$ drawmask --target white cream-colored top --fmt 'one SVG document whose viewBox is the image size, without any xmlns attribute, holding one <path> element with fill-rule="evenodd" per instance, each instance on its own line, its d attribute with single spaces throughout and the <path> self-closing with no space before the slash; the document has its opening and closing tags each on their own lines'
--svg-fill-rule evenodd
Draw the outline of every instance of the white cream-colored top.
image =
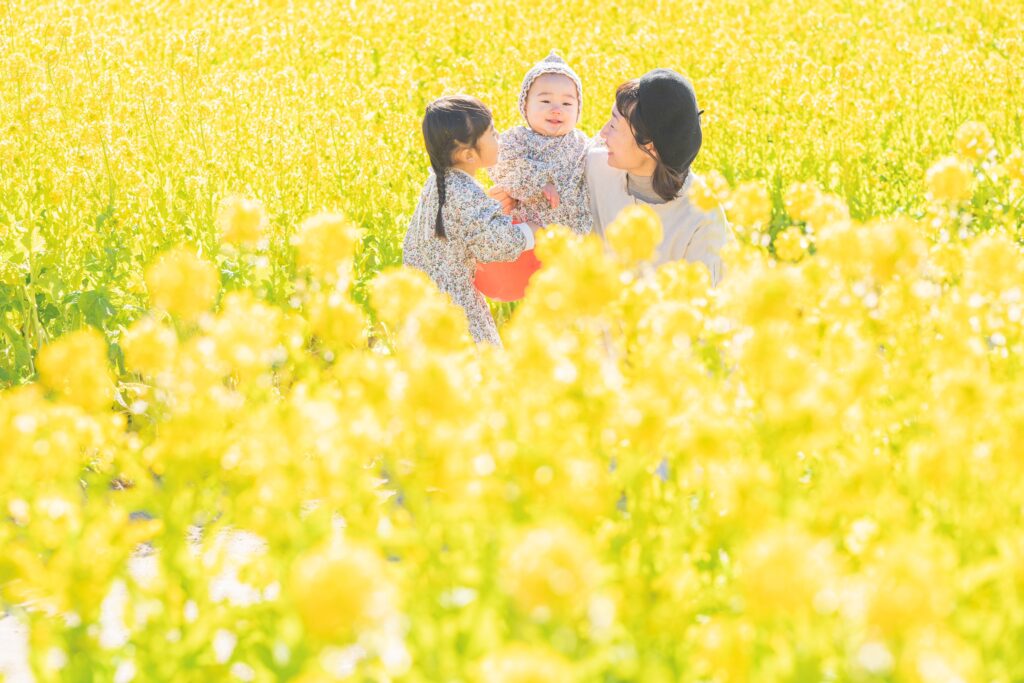
<svg viewBox="0 0 1024 683">
<path fill-rule="evenodd" d="M 607 148 L 595 146 L 587 153 L 586 174 L 595 232 L 603 238 L 605 229 L 625 207 L 635 204 L 645 204 L 655 211 L 662 221 L 664 235 L 654 261 L 656 266 L 670 261 L 682 259 L 692 262 L 703 262 L 710 270 L 712 285 L 716 285 L 725 276 L 719 249 L 731 239 L 728 224 L 723 211 L 719 207 L 707 213 L 691 203 L 688 197 L 688 192 L 693 183 L 704 183 L 703 179 L 691 172 L 676 199 L 662 203 L 649 203 L 631 195 L 627 189 L 627 172 L 608 166 Z"/>
</svg>

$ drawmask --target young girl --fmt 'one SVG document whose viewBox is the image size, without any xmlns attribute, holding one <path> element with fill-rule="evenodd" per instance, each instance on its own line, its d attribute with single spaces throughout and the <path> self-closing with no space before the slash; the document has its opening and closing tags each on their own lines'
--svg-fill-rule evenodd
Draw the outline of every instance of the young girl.
<svg viewBox="0 0 1024 683">
<path fill-rule="evenodd" d="M 501 148 L 497 164 L 489 173 L 496 186 L 520 203 L 511 214 L 516 220 L 537 222 L 542 225 L 556 223 L 565 225 L 578 234 L 590 233 L 592 223 L 586 182 L 584 176 L 586 155 L 591 141 L 576 128 L 581 112 L 583 100 L 581 80 L 562 58 L 553 51 L 546 58 L 534 66 L 524 77 L 519 96 L 519 109 L 527 125 L 511 128 L 500 135 Z"/>
<path fill-rule="evenodd" d="M 478 343 L 484 341 L 500 346 L 501 340 L 485 299 L 473 286 L 477 262 L 515 261 L 524 250 L 533 248 L 537 224 L 513 224 L 512 219 L 504 215 L 500 204 L 488 196 L 473 177 L 479 169 L 492 167 L 497 161 L 499 150 L 490 110 L 478 98 L 462 95 L 439 98 L 427 106 L 422 126 L 424 139 L 432 170 L 422 191 L 403 243 L 403 263 L 423 271 L 466 312 L 472 336 Z"/>
</svg>

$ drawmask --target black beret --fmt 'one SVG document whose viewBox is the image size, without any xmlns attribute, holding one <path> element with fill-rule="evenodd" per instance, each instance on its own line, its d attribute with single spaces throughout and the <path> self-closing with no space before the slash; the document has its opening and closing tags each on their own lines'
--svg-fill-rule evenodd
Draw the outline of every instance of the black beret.
<svg viewBox="0 0 1024 683">
<path fill-rule="evenodd" d="M 696 157 L 702 143 L 702 134 L 699 116 L 702 112 L 698 108 L 693 87 L 688 80 L 673 70 L 661 68 L 650 71 L 640 78 L 638 91 L 637 112 L 661 160 L 678 172 L 687 169 Z"/>
</svg>

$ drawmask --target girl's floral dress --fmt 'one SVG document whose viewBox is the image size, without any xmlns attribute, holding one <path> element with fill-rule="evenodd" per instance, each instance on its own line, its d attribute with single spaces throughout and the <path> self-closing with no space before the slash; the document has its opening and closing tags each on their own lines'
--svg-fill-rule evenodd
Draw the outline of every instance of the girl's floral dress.
<svg viewBox="0 0 1024 683">
<path fill-rule="evenodd" d="M 530 246 L 532 234 L 526 226 L 514 226 L 512 218 L 503 214 L 500 204 L 488 196 L 480 185 L 468 174 L 457 169 L 447 169 L 445 173 L 446 199 L 442 212 L 446 238 L 435 236 L 435 224 L 438 202 L 436 178 L 432 172 L 424 186 L 403 243 L 403 264 L 425 271 L 442 292 L 449 294 L 453 301 L 464 309 L 468 319 L 470 333 L 477 342 L 486 341 L 501 347 L 501 339 L 485 298 L 473 285 L 477 262 L 513 261 Z"/>
</svg>

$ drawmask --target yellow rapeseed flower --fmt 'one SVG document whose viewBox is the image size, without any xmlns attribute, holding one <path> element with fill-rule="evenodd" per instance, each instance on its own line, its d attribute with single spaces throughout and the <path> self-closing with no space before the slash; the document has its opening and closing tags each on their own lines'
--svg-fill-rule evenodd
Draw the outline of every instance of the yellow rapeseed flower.
<svg viewBox="0 0 1024 683">
<path fill-rule="evenodd" d="M 362 309 L 345 294 L 336 290 L 314 292 L 304 304 L 306 316 L 309 321 L 311 330 L 323 344 L 335 351 L 361 345 L 365 341 L 366 319 Z"/>
<path fill-rule="evenodd" d="M 359 229 L 344 216 L 338 213 L 320 213 L 304 220 L 292 242 L 297 246 L 297 264 L 300 269 L 307 269 L 312 277 L 329 284 L 341 283 L 346 286 L 351 276 L 353 256 L 359 236 Z"/>
<path fill-rule="evenodd" d="M 955 573 L 951 570 L 956 559 L 952 548 L 942 539 L 923 536 L 909 536 L 898 539 L 878 548 L 865 572 L 870 588 L 867 613 L 869 623 L 885 634 L 904 633 L 915 626 L 942 623 L 953 606 Z"/>
<path fill-rule="evenodd" d="M 371 281 L 369 287 L 370 301 L 379 318 L 389 329 L 398 330 L 412 315 L 415 310 L 426 300 L 451 300 L 448 296 L 441 293 L 431 279 L 423 272 L 412 267 L 401 266 L 384 269 Z"/>
<path fill-rule="evenodd" d="M 209 310 L 216 299 L 219 289 L 219 281 L 217 269 L 213 264 L 197 255 L 193 249 L 179 245 L 160 255 L 145 271 L 145 280 L 152 304 L 155 308 L 165 310 L 184 321 L 193 321 L 201 314 Z"/>
<path fill-rule="evenodd" d="M 581 239 L 564 226 L 555 224 L 537 232 L 536 239 L 535 253 L 538 259 L 545 265 L 552 265 L 556 263 L 571 250 Z"/>
<path fill-rule="evenodd" d="M 169 369 L 175 358 L 178 344 L 177 336 L 174 330 L 151 316 L 146 316 L 133 323 L 125 332 L 121 341 L 127 367 L 143 374 L 152 376 Z"/>
<path fill-rule="evenodd" d="M 84 328 L 64 336 L 42 348 L 36 360 L 41 383 L 65 400 L 90 411 L 98 411 L 110 406 L 114 397 L 113 378 L 107 358 L 107 345 L 103 335 L 93 328 Z"/>
<path fill-rule="evenodd" d="M 599 579 L 600 565 L 591 547 L 589 539 L 578 531 L 563 525 L 538 526 L 526 532 L 508 551 L 502 574 L 505 588 L 520 607 L 536 618 L 545 619 L 555 615 L 570 618 L 579 615 L 586 607 Z"/>
<path fill-rule="evenodd" d="M 966 272 L 965 283 L 968 292 L 975 292 L 990 296 L 997 296 L 1017 290 L 1016 296 L 1024 295 L 1024 254 L 1014 239 L 1004 234 L 995 233 L 981 235 L 974 239 L 967 245 L 967 249 L 960 252 L 966 259 L 965 268 Z"/>
<path fill-rule="evenodd" d="M 888 281 L 897 274 L 915 278 L 927 253 L 927 247 L 921 225 L 907 218 L 896 218 L 891 220 L 873 222 L 863 228 L 863 232 L 870 246 L 865 256 L 866 262 L 877 281 Z"/>
<path fill-rule="evenodd" d="M 222 303 L 222 310 L 215 316 L 206 318 L 201 326 L 213 343 L 219 363 L 232 371 L 248 375 L 268 370 L 271 365 L 284 362 L 287 357 L 286 339 L 283 333 L 283 316 L 281 310 L 255 299 L 250 291 L 227 293 Z"/>
<path fill-rule="evenodd" d="M 767 530 L 756 536 L 742 548 L 737 560 L 740 573 L 739 578 L 748 611 L 755 614 L 776 615 L 796 614 L 811 611 L 816 594 L 836 576 L 836 570 L 832 547 L 827 543 L 791 525 Z"/>
<path fill-rule="evenodd" d="M 728 214 L 731 221 L 750 231 L 755 231 L 761 229 L 771 220 L 772 206 L 770 195 L 762 181 L 750 181 L 739 184 L 733 191 L 728 202 Z"/>
<path fill-rule="evenodd" d="M 625 207 L 605 231 L 605 237 L 615 252 L 628 264 L 652 259 L 663 237 L 663 230 L 660 219 L 653 209 L 646 205 L 639 204 Z"/>
<path fill-rule="evenodd" d="M 290 598 L 308 633 L 318 639 L 338 643 L 352 642 L 362 632 L 378 627 L 390 614 L 393 596 L 386 563 L 374 550 L 349 542 L 335 541 L 306 553 L 297 559 L 290 573 L 288 588 Z"/>
<path fill-rule="evenodd" d="M 774 241 L 775 255 L 781 260 L 795 262 L 799 260 L 807 253 L 808 241 L 805 235 L 796 227 L 790 227 L 776 234 Z"/>
<path fill-rule="evenodd" d="M 264 236 L 268 226 L 268 220 L 262 204 L 256 200 L 238 196 L 232 196 L 225 199 L 220 205 L 216 219 L 216 223 L 220 233 L 222 241 L 232 244 L 241 245 L 253 245 L 259 242 Z"/>
<path fill-rule="evenodd" d="M 412 314 L 403 321 L 398 339 L 402 348 L 420 347 L 437 351 L 453 351 L 472 347 L 472 338 L 469 333 L 468 322 L 464 311 L 445 296 L 438 295 L 423 298 Z"/>
<path fill-rule="evenodd" d="M 969 121 L 960 126 L 955 135 L 954 142 L 955 150 L 958 156 L 976 162 L 986 159 L 994 151 L 995 143 L 993 137 L 987 127 L 982 123 L 974 121 Z"/>
<path fill-rule="evenodd" d="M 695 176 L 689 190 L 689 200 L 702 211 L 710 211 L 724 204 L 728 199 L 730 190 L 728 182 L 720 172 L 713 170 L 705 174 L 702 178 Z"/>
<path fill-rule="evenodd" d="M 479 664 L 476 680 L 480 683 L 570 683 L 576 679 L 572 667 L 564 657 L 549 649 L 534 646 L 512 645 L 485 657 Z"/>
<path fill-rule="evenodd" d="M 1024 183 L 1024 150 L 1017 148 L 1004 160 L 1003 167 L 1006 173 L 1011 180 L 1017 183 Z"/>
<path fill-rule="evenodd" d="M 751 680 L 750 671 L 754 658 L 755 627 L 747 620 L 732 619 L 721 617 L 716 617 L 699 626 L 694 632 L 695 657 L 694 662 L 696 669 L 708 679 L 725 683 L 744 683 Z"/>
<path fill-rule="evenodd" d="M 795 221 L 807 221 L 808 210 L 817 202 L 823 191 L 817 183 L 811 181 L 791 184 L 784 195 L 784 204 L 788 213 Z"/>
<path fill-rule="evenodd" d="M 931 166 L 926 173 L 926 184 L 929 197 L 935 200 L 953 203 L 963 201 L 970 198 L 973 192 L 974 180 L 970 166 L 958 157 L 950 156 L 941 159 Z"/>
<path fill-rule="evenodd" d="M 849 220 L 850 216 L 847 204 L 841 197 L 830 193 L 818 193 L 810 205 L 805 207 L 802 212 L 803 218 L 810 228 L 817 231 L 839 222 Z"/>
<path fill-rule="evenodd" d="M 896 671 L 899 680 L 909 683 L 961 683 L 980 680 L 984 678 L 980 673 L 983 669 L 982 659 L 974 645 L 939 628 L 925 630 L 915 635 L 902 649 Z"/>
</svg>

